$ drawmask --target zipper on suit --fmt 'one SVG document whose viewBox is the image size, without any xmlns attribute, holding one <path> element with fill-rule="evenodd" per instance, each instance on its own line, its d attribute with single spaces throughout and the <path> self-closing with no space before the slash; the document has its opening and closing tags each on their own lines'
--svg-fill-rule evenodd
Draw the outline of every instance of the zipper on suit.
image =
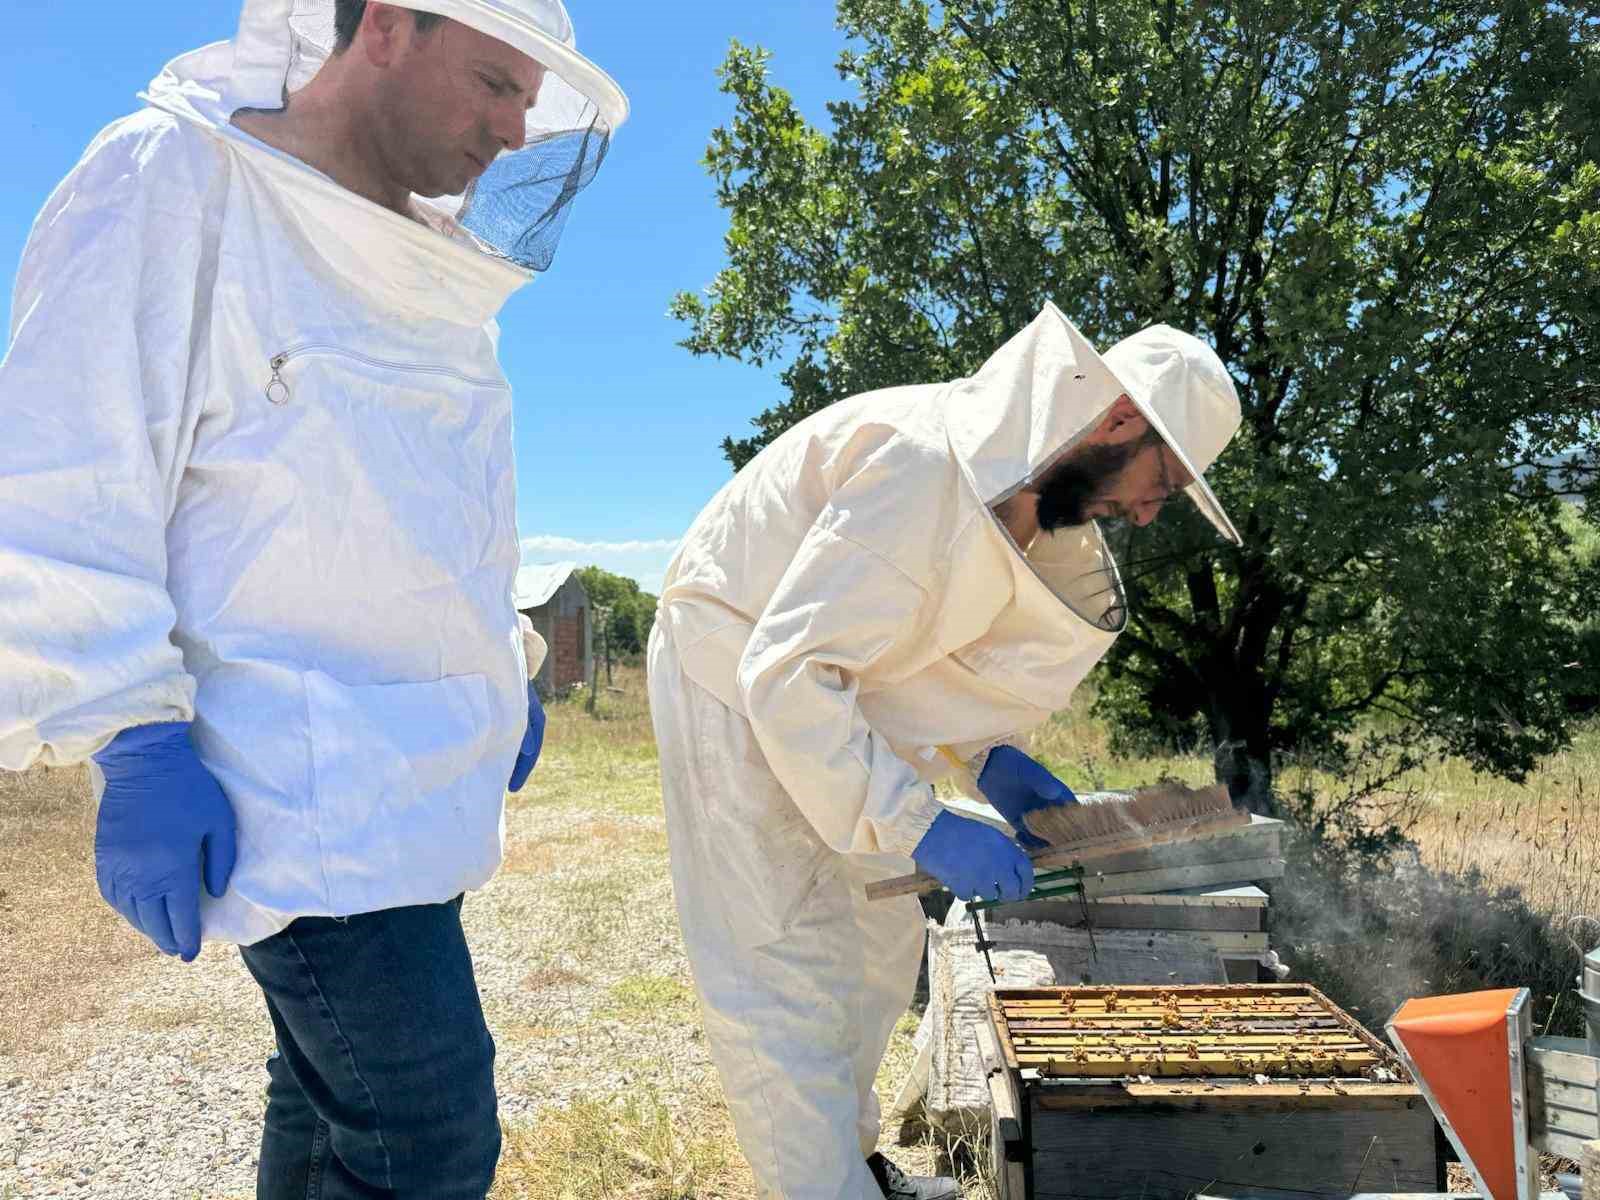
<svg viewBox="0 0 1600 1200">
<path fill-rule="evenodd" d="M 428 375 L 452 379 L 478 387 L 504 390 L 508 386 L 503 380 L 476 378 L 450 368 L 423 364 L 397 362 L 372 357 L 329 344 L 306 344 L 282 351 L 270 358 L 271 377 L 264 391 L 269 403 L 280 406 L 287 404 L 291 397 L 289 385 L 282 377 L 282 369 L 294 359 L 311 356 L 328 356 L 345 358 L 375 368 L 399 373 Z"/>
</svg>

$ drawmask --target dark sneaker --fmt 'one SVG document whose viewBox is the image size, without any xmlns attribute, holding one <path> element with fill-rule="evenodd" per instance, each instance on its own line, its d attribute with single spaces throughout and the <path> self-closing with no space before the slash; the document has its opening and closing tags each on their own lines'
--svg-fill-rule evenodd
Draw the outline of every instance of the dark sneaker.
<svg viewBox="0 0 1600 1200">
<path fill-rule="evenodd" d="M 886 1200 L 961 1200 L 961 1187 L 955 1178 L 908 1176 L 880 1153 L 875 1153 L 867 1159 L 867 1165 L 883 1191 Z"/>
</svg>

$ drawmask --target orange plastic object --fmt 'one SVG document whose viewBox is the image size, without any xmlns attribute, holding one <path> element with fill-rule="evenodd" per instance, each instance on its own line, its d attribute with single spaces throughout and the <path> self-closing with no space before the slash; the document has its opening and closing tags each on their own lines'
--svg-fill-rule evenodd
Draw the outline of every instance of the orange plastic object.
<svg viewBox="0 0 1600 1200">
<path fill-rule="evenodd" d="M 1519 993 L 1517 988 L 1408 1000 L 1389 1021 L 1389 1034 L 1415 1071 L 1424 1090 L 1463 1159 L 1491 1200 L 1519 1200 L 1517 1163 L 1519 1128 L 1513 1106 L 1508 1014 Z"/>
</svg>

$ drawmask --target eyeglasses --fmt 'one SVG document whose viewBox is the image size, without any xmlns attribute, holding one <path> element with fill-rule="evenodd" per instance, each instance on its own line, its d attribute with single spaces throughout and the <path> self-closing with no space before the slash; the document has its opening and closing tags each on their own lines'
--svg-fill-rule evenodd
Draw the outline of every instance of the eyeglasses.
<svg viewBox="0 0 1600 1200">
<path fill-rule="evenodd" d="M 1156 447 L 1160 483 L 1165 496 L 1170 496 L 1176 491 L 1189 487 L 1193 482 L 1193 478 L 1163 441 L 1157 440 Z M 1172 461 L 1169 465 L 1169 455 Z"/>
</svg>

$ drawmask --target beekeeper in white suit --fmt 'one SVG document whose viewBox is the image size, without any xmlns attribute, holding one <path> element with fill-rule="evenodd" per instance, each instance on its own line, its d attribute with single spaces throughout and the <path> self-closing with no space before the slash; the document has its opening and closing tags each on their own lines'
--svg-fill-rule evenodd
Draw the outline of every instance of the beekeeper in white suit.
<svg viewBox="0 0 1600 1200">
<path fill-rule="evenodd" d="M 929 785 L 951 771 L 944 749 L 967 761 L 981 791 L 1015 827 L 1026 810 L 1072 800 L 1067 789 L 1011 743 L 1062 707 L 1126 622 L 1123 591 L 1096 518 L 1150 522 L 1170 493 L 1184 489 L 1227 539 L 1239 538 L 1201 475 L 1239 427 L 1239 402 L 1226 368 L 1202 341 L 1162 326 L 1125 339 L 1103 357 L 1051 306 L 970 379 L 877 392 L 833 405 L 783 434 L 723 488 L 693 524 L 668 571 L 650 647 L 650 700 L 660 748 L 675 892 L 713 1057 L 762 1196 L 801 1200 L 928 1200 L 959 1195 L 954 1179 L 908 1177 L 876 1151 L 880 1113 L 871 1088 L 891 1030 L 911 999 L 924 937 L 916 899 L 867 903 L 864 883 L 908 870 L 908 857 L 964 895 L 1015 898 L 1031 889 L 1032 869 L 1022 848 L 1002 831 L 942 809 Z"/>
<path fill-rule="evenodd" d="M 528 777 L 543 729 L 511 596 L 517 561 L 511 395 L 496 358 L 496 311 L 548 264 L 572 197 L 590 181 L 627 109 L 619 88 L 574 49 L 573 29 L 559 0 L 245 0 L 237 37 L 178 58 L 150 85 L 145 109 L 106 128 L 46 204 L 22 258 L 0 388 L 0 591 L 0 769 L 95 760 L 102 782 L 95 847 L 98 882 L 108 901 L 165 952 L 193 959 L 203 938 L 237 943 L 264 992 L 275 1033 L 258 1196 L 482 1198 L 491 1184 L 499 1148 L 492 1054 L 458 913 L 461 894 L 486 882 L 501 860 L 503 792 Z"/>
</svg>

